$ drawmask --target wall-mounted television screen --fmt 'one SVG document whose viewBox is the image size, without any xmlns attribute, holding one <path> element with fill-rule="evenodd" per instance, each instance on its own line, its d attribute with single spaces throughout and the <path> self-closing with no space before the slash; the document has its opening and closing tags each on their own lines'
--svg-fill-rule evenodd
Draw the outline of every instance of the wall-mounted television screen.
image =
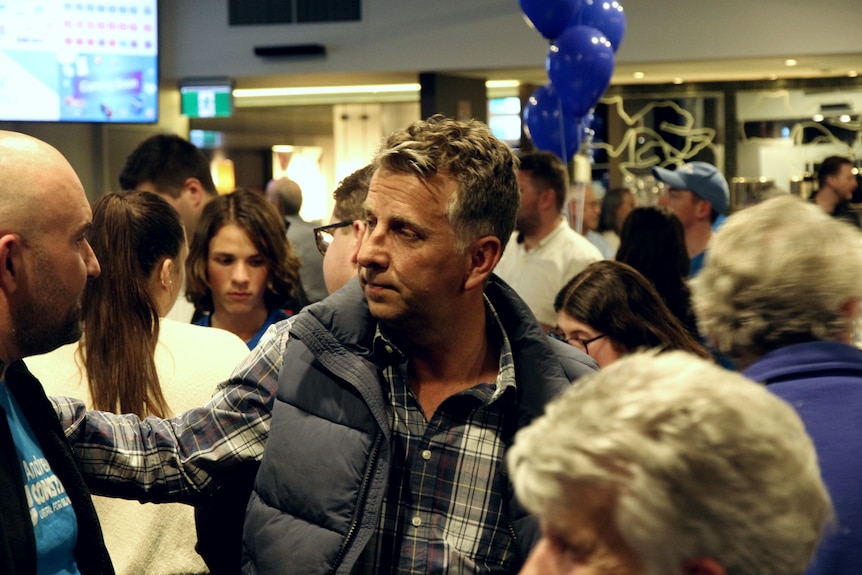
<svg viewBox="0 0 862 575">
<path fill-rule="evenodd" d="M 158 0 L 0 0 L 0 120 L 11 121 L 152 123 L 158 121 Z"/>
</svg>

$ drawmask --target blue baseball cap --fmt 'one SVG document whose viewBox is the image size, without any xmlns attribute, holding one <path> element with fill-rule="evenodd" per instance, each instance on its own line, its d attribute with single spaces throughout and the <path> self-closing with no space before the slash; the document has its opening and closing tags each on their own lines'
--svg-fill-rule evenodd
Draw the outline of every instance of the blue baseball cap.
<svg viewBox="0 0 862 575">
<path fill-rule="evenodd" d="M 657 167 L 652 168 L 653 175 L 659 180 L 671 187 L 686 190 L 690 190 L 700 198 L 709 201 L 716 212 L 722 214 L 727 211 L 729 204 L 729 188 L 726 180 L 716 167 L 706 162 L 695 161 L 681 165 L 675 171 Z"/>
</svg>

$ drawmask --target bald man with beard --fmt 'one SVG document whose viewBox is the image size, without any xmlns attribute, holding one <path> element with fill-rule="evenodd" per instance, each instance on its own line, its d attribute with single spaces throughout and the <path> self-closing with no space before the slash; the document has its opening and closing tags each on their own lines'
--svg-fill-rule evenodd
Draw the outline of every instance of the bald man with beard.
<svg viewBox="0 0 862 575">
<path fill-rule="evenodd" d="M 92 501 L 53 409 L 40 384 L 27 370 L 21 358 L 46 352 L 81 338 L 81 297 L 87 280 L 99 276 L 100 266 L 85 236 L 93 216 L 81 183 L 70 164 L 56 149 L 41 141 L 19 133 L 0 131 L 0 379 L 0 572 L 7 574 L 49 573 L 114 574 Z"/>
</svg>

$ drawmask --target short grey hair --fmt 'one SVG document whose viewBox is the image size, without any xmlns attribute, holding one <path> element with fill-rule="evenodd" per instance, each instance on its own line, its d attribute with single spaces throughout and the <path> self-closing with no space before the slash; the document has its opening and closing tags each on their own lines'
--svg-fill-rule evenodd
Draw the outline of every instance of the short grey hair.
<svg viewBox="0 0 862 575">
<path fill-rule="evenodd" d="M 618 532 L 643 563 L 649 575 L 679 573 L 684 562 L 700 558 L 714 559 L 733 575 L 798 575 L 804 571 L 833 512 L 828 493 L 821 479 L 815 450 L 799 417 L 789 405 L 759 385 L 737 374 L 679 350 L 657 355 L 653 352 L 640 352 L 621 359 L 597 373 L 580 379 L 547 407 L 547 413 L 517 434 L 507 460 L 518 499 L 532 512 L 540 517 L 579 505 L 570 498 L 571 487 L 584 486 L 609 489 L 616 495 L 612 513 Z"/>
<path fill-rule="evenodd" d="M 384 142 L 373 162 L 375 168 L 413 175 L 427 182 L 440 175 L 452 177 L 458 181 L 458 189 L 451 199 L 448 216 L 455 235 L 457 248 L 462 250 L 477 237 L 497 236 L 504 248 L 514 228 L 520 201 L 520 192 L 517 178 L 518 160 L 511 148 L 494 136 L 486 125 L 476 120 L 458 121 L 436 114 L 426 121 L 418 121 L 388 137 Z"/>
<path fill-rule="evenodd" d="M 788 195 L 770 199 L 732 215 L 712 238 L 702 271 L 691 283 L 692 297 L 700 331 L 720 351 L 732 357 L 747 355 L 761 356 L 770 351 L 794 344 L 812 341 L 847 341 L 855 321 L 842 309 L 849 301 L 862 299 L 862 235 L 855 228 L 828 215 L 816 205 Z"/>
</svg>

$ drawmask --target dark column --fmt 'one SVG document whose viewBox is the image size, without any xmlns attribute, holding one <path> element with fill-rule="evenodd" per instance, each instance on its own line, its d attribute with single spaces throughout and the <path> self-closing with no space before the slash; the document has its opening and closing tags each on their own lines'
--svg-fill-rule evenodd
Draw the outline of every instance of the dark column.
<svg viewBox="0 0 862 575">
<path fill-rule="evenodd" d="M 420 93 L 421 113 L 423 119 L 435 114 L 441 114 L 459 120 L 475 119 L 487 123 L 487 94 L 484 79 L 453 76 L 430 72 L 424 72 L 419 75 L 421 89 Z"/>
</svg>

